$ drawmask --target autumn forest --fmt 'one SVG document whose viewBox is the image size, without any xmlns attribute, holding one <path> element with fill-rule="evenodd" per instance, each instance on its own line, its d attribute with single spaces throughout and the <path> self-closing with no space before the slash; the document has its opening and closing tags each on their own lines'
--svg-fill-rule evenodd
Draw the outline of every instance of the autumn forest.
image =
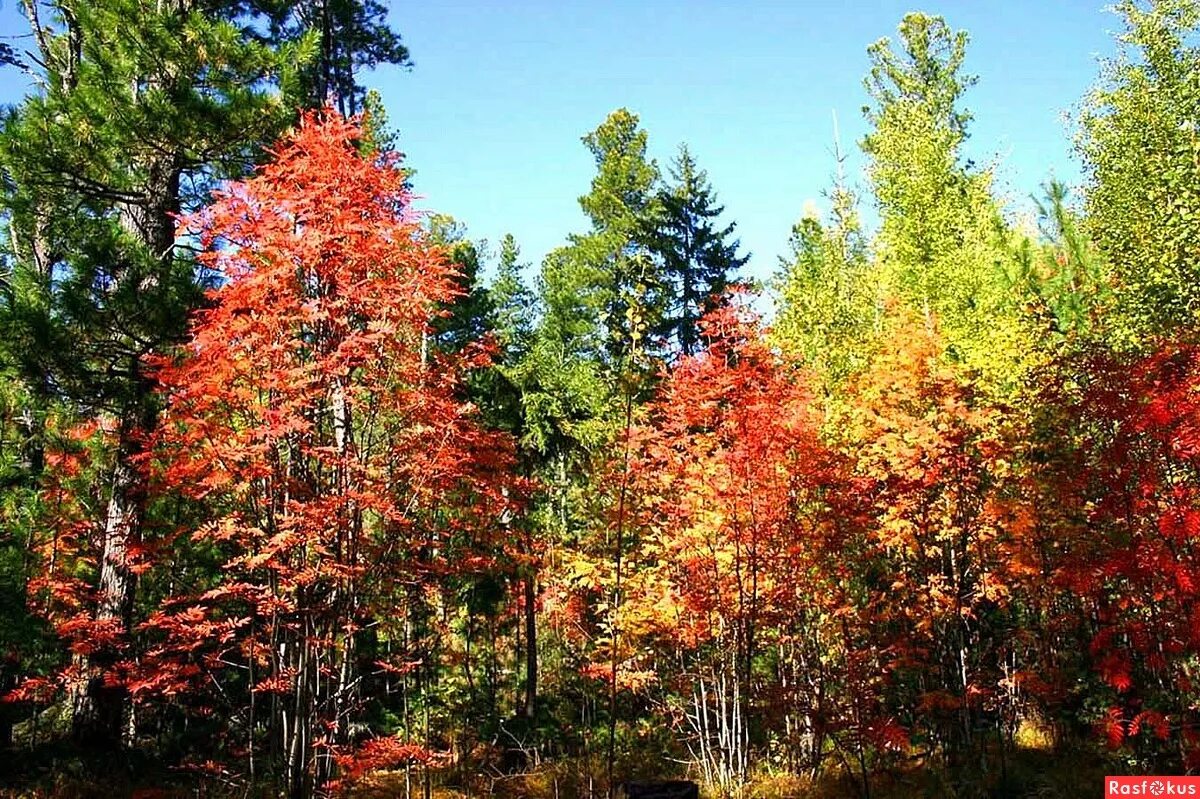
<svg viewBox="0 0 1200 799">
<path fill-rule="evenodd" d="M 994 167 L 967 159 L 970 39 L 947 18 L 912 12 L 866 50 L 869 64 L 861 178 L 832 158 L 824 212 L 804 212 L 770 281 L 749 278 L 735 214 L 687 146 L 659 165 L 637 114 L 619 108 L 579 135 L 596 168 L 578 201 L 588 223 L 534 264 L 511 235 L 486 248 L 463 220 L 416 209 L 422 165 L 402 159 L 403 128 L 364 81 L 372 66 L 409 63 L 407 45 L 377 1 L 23 0 L 30 37 L 0 47 L 1 68 L 35 76 L 37 90 L 3 112 L 0 134 L 0 795 L 19 797 L 618 797 L 628 781 L 691 780 L 710 798 L 1101 796 L 1101 775 L 1200 772 L 1200 4 L 1193 0 L 1120 0 L 1116 59 L 1102 63 L 1069 131 L 1086 180 L 1078 192 L 1048 177 L 1032 214 L 1016 213 L 996 189 Z"/>
</svg>

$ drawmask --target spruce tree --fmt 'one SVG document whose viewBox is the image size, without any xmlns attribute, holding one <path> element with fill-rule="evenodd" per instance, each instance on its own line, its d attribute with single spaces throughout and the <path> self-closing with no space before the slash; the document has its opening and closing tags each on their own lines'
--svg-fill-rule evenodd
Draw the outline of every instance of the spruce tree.
<svg viewBox="0 0 1200 799">
<path fill-rule="evenodd" d="M 519 359 L 528 349 L 532 337 L 536 299 L 522 278 L 525 265 L 520 260 L 520 249 L 514 237 L 507 233 L 501 240 L 497 273 L 487 290 L 490 301 L 490 328 L 496 334 L 500 348 L 499 358 L 501 363 L 510 364 Z"/>
<path fill-rule="evenodd" d="M 659 190 L 657 217 L 649 222 L 652 227 L 649 237 L 656 255 L 661 259 L 661 270 L 668 284 L 667 306 L 657 332 L 662 339 L 675 342 L 684 355 L 692 355 L 697 348 L 699 319 L 712 308 L 730 284 L 735 272 L 748 261 L 748 256 L 738 255 L 739 241 L 732 238 L 736 228 L 736 222 L 720 227 L 717 222 L 725 208 L 719 204 L 706 172 L 699 168 L 686 145 L 681 145 L 670 170 L 673 184 Z"/>
<path fill-rule="evenodd" d="M 437 346 L 444 351 L 459 352 L 473 342 L 479 341 L 488 330 L 491 312 L 490 296 L 482 280 L 481 271 L 487 248 L 486 241 L 470 241 L 466 226 L 447 214 L 433 214 L 428 221 L 431 242 L 441 247 L 455 269 L 458 294 L 444 309 L 444 314 L 433 322 L 434 338 Z"/>
</svg>

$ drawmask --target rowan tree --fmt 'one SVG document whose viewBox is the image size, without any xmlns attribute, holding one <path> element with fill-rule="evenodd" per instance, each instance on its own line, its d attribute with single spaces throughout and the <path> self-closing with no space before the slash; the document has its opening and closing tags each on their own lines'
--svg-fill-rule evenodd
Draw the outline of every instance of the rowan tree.
<svg viewBox="0 0 1200 799">
<path fill-rule="evenodd" d="M 4 175 L 0 212 L 4 226 L 5 287 L 0 308 L 0 364 L 25 398 L 20 447 L 29 465 L 26 478 L 35 493 L 57 478 L 42 473 L 46 418 L 57 414 L 111 431 L 104 502 L 88 505 L 101 532 L 88 539 L 99 549 L 83 555 L 96 562 L 89 602 L 100 627 L 117 620 L 122 631 L 111 651 L 93 650 L 85 679 L 71 687 L 75 733 L 79 742 L 111 749 L 128 742 L 129 704 L 123 689 L 106 674 L 128 644 L 140 612 L 137 553 L 156 520 L 150 517 L 141 460 L 159 410 L 142 356 L 181 340 L 190 312 L 202 302 L 207 277 L 175 238 L 175 215 L 197 208 L 219 179 L 244 175 L 309 100 L 303 92 L 306 75 L 337 72 L 337 90 L 358 96 L 352 65 L 404 58 L 396 36 L 379 21 L 383 9 L 371 2 L 322 3 L 324 16 L 311 3 L 283 36 L 277 25 L 297 4 L 182 1 L 169 3 L 122 0 L 47 2 L 19 3 L 29 25 L 27 56 L 18 60 L 36 88 L 4 120 L 0 136 L 0 170 Z M 327 35 L 333 21 L 344 35 L 332 49 L 320 46 L 311 28 L 319 15 Z"/>
<path fill-rule="evenodd" d="M 1104 685 L 1094 687 L 1086 711 L 1113 748 L 1126 746 L 1142 767 L 1191 767 L 1200 762 L 1200 721 L 1193 710 L 1196 693 L 1192 664 L 1200 645 L 1197 623 L 1200 618 L 1196 539 L 1200 538 L 1200 417 L 1196 414 L 1200 383 L 1200 354 L 1193 345 L 1165 345 L 1145 357 L 1095 357 L 1087 364 L 1089 375 L 1076 410 L 1080 437 L 1074 505 L 1080 510 L 1065 551 L 1058 561 L 1058 582 L 1086 602 L 1080 625 L 1088 635 L 1088 661 Z"/>
<path fill-rule="evenodd" d="M 774 714 L 763 686 L 762 659 L 808 623 L 818 580 L 816 565 L 825 548 L 828 503 L 822 496 L 833 484 L 833 458 L 818 439 L 821 411 L 810 396 L 803 373 L 771 351 L 758 324 L 737 296 L 733 303 L 706 315 L 700 326 L 701 350 L 677 363 L 648 409 L 646 422 L 634 433 L 633 481 L 629 491 L 626 602 L 617 616 L 625 644 L 616 654 L 629 669 L 629 677 L 650 675 L 697 763 L 711 784 L 736 791 L 748 775 L 753 745 L 760 743 Z M 663 676 L 661 665 L 677 661 L 680 667 Z"/>
<path fill-rule="evenodd" d="M 224 704 L 225 735 L 241 735 L 248 778 L 275 768 L 290 796 L 307 796 L 327 782 L 370 697 L 373 674 L 404 670 L 404 664 L 429 653 L 396 650 L 390 661 L 367 648 L 368 638 L 400 641 L 406 607 L 462 572 L 490 570 L 514 493 L 503 479 L 511 464 L 507 438 L 480 430 L 474 408 L 459 398 L 464 358 L 428 352 L 435 314 L 456 292 L 455 275 L 444 254 L 426 240 L 408 208 L 408 194 L 394 155 L 365 158 L 356 147 L 361 128 L 328 109 L 323 119 L 308 115 L 256 177 L 221 189 L 214 203 L 181 223 L 202 247 L 201 262 L 225 280 L 195 321 L 179 356 L 163 356 L 157 376 L 167 406 L 156 452 L 159 492 L 174 492 L 206 507 L 207 519 L 187 535 L 204 546 L 211 568 L 164 600 L 144 628 L 155 639 L 130 687 L 135 697 L 197 696 Z"/>
<path fill-rule="evenodd" d="M 893 678 L 889 701 L 910 730 L 930 737 L 951 754 L 978 748 L 988 729 L 1010 721 L 1014 711 L 999 684 L 1020 640 L 1013 636 L 1013 587 L 1030 569 L 1022 527 L 1012 521 L 1021 508 L 1018 493 L 1009 488 L 1015 456 L 1011 442 L 1021 426 L 974 391 L 958 366 L 948 362 L 937 328 L 898 308 L 868 369 L 850 384 L 845 415 L 837 418 L 839 446 L 853 459 L 853 469 L 872 508 L 868 532 L 860 548 L 845 553 L 855 566 L 874 648 L 891 654 Z"/>
</svg>

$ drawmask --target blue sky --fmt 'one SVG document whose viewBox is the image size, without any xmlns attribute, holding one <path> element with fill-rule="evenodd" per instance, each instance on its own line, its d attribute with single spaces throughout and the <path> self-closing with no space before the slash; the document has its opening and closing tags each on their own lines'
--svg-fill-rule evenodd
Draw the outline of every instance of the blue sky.
<svg viewBox="0 0 1200 799">
<path fill-rule="evenodd" d="M 1065 117 L 1095 79 L 1099 56 L 1111 54 L 1119 21 L 1096 0 L 1014 0 L 846 3 L 820 0 L 729 3 L 644 0 L 608 2 L 450 2 L 394 3 L 390 18 L 413 53 L 413 70 L 383 69 L 362 78 L 380 91 L 411 167 L 422 207 L 452 214 L 467 225 L 471 236 L 497 242 L 506 231 L 515 234 L 526 260 L 533 262 L 587 224 L 575 200 L 588 189 L 594 165 L 579 138 L 621 105 L 637 113 L 650 137 L 650 153 L 663 167 L 684 140 L 710 177 L 753 259 L 747 273 L 764 279 L 775 271 L 793 223 L 809 200 L 819 201 L 834 172 L 832 116 L 838 114 L 850 180 L 862 185 L 862 160 L 856 144 L 865 131 L 862 114 L 868 43 L 893 34 L 904 12 L 916 9 L 944 15 L 952 26 L 970 31 L 967 70 L 980 78 L 965 100 L 975 116 L 967 153 L 978 161 L 1000 160 L 1000 190 L 1018 210 L 1051 172 L 1073 184 L 1081 180 Z M 28 89 L 27 80 L 10 69 L 0 71 L 0 102 L 14 102 Z M 0 0 L 0 35 L 27 31 L 15 0 Z"/>
</svg>

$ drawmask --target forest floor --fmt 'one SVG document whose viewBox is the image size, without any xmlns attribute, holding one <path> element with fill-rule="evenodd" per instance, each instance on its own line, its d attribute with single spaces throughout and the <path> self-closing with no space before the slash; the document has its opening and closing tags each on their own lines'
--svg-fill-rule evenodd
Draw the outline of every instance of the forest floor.
<svg viewBox="0 0 1200 799">
<path fill-rule="evenodd" d="M 831 770 L 815 780 L 783 772 L 756 775 L 739 799 L 941 799 L 1070 799 L 1103 795 L 1103 776 L 1120 771 L 1098 750 L 1090 747 L 1064 752 L 1041 746 L 1026 746 L 1010 751 L 1001 766 L 994 757 L 988 768 L 962 768 L 953 773 L 941 766 L 916 762 L 905 768 L 881 769 L 870 776 L 869 795 L 856 775 Z M 163 767 L 161 760 L 133 753 L 116 758 L 88 757 L 65 745 L 48 743 L 33 750 L 18 750 L 0 758 L 0 799 L 165 799 L 247 797 L 245 791 L 209 778 L 199 784 Z M 518 774 L 447 772 L 430 774 L 428 799 L 602 799 L 606 795 L 602 775 L 589 776 L 577 761 L 557 761 Z M 353 799 L 425 799 L 425 775 L 419 770 L 378 772 L 365 779 L 348 794 Z M 703 799 L 722 799 L 716 791 L 702 791 Z M 652 777 L 643 765 L 637 779 Z"/>
<path fill-rule="evenodd" d="M 1020 747 L 1010 753 L 1002 768 L 993 763 L 989 770 L 963 768 L 955 775 L 943 768 L 920 763 L 901 769 L 881 770 L 871 775 L 869 794 L 864 791 L 860 780 L 844 771 L 830 771 L 815 780 L 787 773 L 760 774 L 746 788 L 740 799 L 914 799 L 1072 799 L 1103 795 L 1103 777 L 1114 770 L 1114 764 L 1091 748 L 1059 753 L 1044 747 Z M 432 787 L 430 799 L 481 799 L 488 796 L 504 799 L 604 799 L 603 780 L 580 781 L 578 770 L 559 762 L 522 774 L 482 778 L 468 785 Z M 378 773 L 360 785 L 353 795 L 354 799 L 394 799 L 398 797 L 423 797 L 420 781 L 401 771 Z M 701 791 L 703 799 L 722 799 L 716 791 Z"/>
</svg>

